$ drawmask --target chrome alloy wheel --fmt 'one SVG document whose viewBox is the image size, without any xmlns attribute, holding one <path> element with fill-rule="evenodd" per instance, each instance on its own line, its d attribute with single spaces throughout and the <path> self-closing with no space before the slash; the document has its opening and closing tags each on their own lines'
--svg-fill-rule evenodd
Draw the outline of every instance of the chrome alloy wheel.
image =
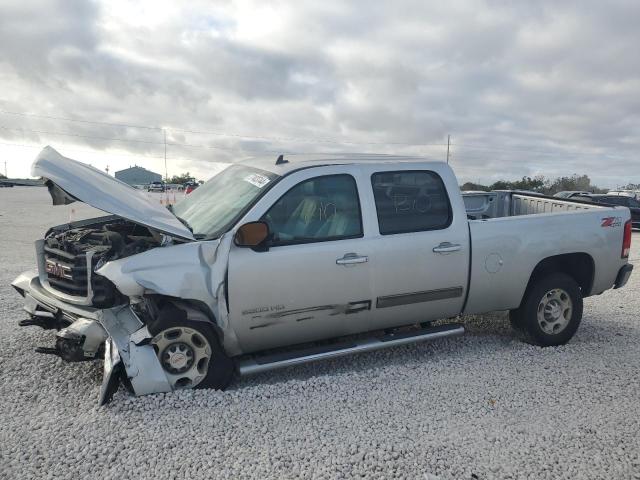
<svg viewBox="0 0 640 480">
<path fill-rule="evenodd" d="M 537 320 L 540 327 L 544 333 L 552 335 L 557 334 L 563 331 L 569 323 L 571 319 L 573 311 L 573 303 L 568 293 L 564 289 L 556 288 L 546 293 L 542 298 L 538 305 L 537 314 Z"/>
<path fill-rule="evenodd" d="M 164 371 L 173 389 L 192 388 L 196 386 L 206 377 L 212 354 L 211 346 L 206 338 L 195 329 L 177 326 L 163 330 L 153 338 L 152 343 Z"/>
</svg>

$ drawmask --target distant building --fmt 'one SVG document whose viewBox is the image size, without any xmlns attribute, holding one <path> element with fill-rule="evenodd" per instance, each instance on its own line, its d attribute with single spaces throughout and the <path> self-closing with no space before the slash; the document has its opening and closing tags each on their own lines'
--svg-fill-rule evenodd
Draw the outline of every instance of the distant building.
<svg viewBox="0 0 640 480">
<path fill-rule="evenodd" d="M 163 180 L 161 175 L 138 166 L 134 166 L 123 170 L 115 172 L 115 178 L 130 185 L 144 185 Z"/>
</svg>

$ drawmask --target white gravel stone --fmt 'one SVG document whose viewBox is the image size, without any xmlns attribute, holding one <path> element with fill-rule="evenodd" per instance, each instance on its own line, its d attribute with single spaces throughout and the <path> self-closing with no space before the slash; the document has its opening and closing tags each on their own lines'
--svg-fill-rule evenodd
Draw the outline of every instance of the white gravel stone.
<svg viewBox="0 0 640 480">
<path fill-rule="evenodd" d="M 24 317 L 21 299 L 9 286 L 11 279 L 35 264 L 33 243 L 50 226 L 68 221 L 71 206 L 52 208 L 45 189 L 0 189 L 0 465 L 0 478 L 101 479 L 144 478 L 399 478 L 432 480 L 509 478 L 518 479 L 640 478 L 640 294 L 640 273 L 636 271 L 627 287 L 585 300 L 584 320 L 574 339 L 564 347 L 543 349 L 518 342 L 510 330 L 504 314 L 462 318 L 468 332 L 464 337 L 402 347 L 273 372 L 239 380 L 226 392 L 199 390 L 132 398 L 121 390 L 107 408 L 96 407 L 101 378 L 101 362 L 70 364 L 32 352 L 34 347 L 52 345 L 53 334 L 33 327 L 20 329 L 16 323 Z M 74 205 L 76 219 L 92 214 L 88 206 Z M 634 234 L 633 262 L 639 259 L 640 235 Z"/>
</svg>

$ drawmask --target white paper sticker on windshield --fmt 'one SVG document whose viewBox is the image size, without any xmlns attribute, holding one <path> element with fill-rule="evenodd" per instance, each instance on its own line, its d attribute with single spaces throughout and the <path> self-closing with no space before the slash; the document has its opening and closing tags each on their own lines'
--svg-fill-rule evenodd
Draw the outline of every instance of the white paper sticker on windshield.
<svg viewBox="0 0 640 480">
<path fill-rule="evenodd" d="M 256 173 L 255 173 L 247 175 L 244 179 L 245 181 L 259 188 L 262 188 L 270 182 L 269 178 L 263 175 Z"/>
</svg>

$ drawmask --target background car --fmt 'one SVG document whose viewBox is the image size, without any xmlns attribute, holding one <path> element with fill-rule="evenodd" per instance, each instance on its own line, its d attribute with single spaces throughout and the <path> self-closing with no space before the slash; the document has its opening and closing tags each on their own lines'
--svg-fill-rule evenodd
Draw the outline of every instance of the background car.
<svg viewBox="0 0 640 480">
<path fill-rule="evenodd" d="M 635 198 L 636 200 L 640 200 L 640 191 L 628 190 L 621 190 L 617 191 L 609 191 L 606 195 L 613 196 L 625 196 Z"/>
<path fill-rule="evenodd" d="M 165 185 L 163 182 L 158 181 L 154 182 L 153 182 L 148 185 L 147 190 L 149 192 L 164 192 L 165 190 Z"/>
<path fill-rule="evenodd" d="M 200 185 L 196 182 L 186 182 L 184 185 L 184 189 L 186 194 L 188 194 L 190 193 L 198 187 Z"/>
<path fill-rule="evenodd" d="M 590 195 L 591 193 L 592 192 L 582 191 L 561 191 L 553 195 L 554 197 L 565 198 L 571 198 L 580 195 Z"/>
<path fill-rule="evenodd" d="M 611 194 L 591 194 L 587 195 L 579 195 L 572 198 L 582 199 L 596 203 L 607 205 L 624 206 L 630 209 L 632 220 L 632 227 L 636 229 L 640 228 L 640 202 L 631 196 Z"/>
</svg>

